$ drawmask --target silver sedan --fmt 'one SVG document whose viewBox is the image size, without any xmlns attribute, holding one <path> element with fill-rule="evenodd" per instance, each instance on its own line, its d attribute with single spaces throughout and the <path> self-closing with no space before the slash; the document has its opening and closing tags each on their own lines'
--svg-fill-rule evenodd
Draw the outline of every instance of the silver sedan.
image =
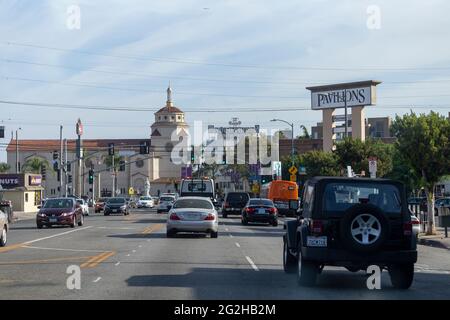
<svg viewBox="0 0 450 320">
<path fill-rule="evenodd" d="M 8 223 L 8 218 L 7 214 L 0 210 L 0 247 L 2 247 L 6 246 L 7 242 L 7 234 L 9 226 Z"/>
<path fill-rule="evenodd" d="M 174 203 L 168 214 L 167 225 L 167 237 L 172 237 L 179 232 L 190 232 L 209 233 L 212 238 L 218 238 L 218 214 L 211 200 L 205 197 L 179 197 Z"/>
</svg>

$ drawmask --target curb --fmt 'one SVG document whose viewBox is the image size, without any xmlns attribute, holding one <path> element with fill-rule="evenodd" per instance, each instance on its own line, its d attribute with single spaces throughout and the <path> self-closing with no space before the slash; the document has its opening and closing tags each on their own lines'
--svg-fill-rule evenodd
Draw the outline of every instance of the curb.
<svg viewBox="0 0 450 320">
<path fill-rule="evenodd" d="M 447 245 L 436 239 L 427 239 L 419 238 L 418 243 L 418 244 L 422 245 L 427 246 L 444 249 L 449 250 L 450 250 L 450 245 Z"/>
</svg>

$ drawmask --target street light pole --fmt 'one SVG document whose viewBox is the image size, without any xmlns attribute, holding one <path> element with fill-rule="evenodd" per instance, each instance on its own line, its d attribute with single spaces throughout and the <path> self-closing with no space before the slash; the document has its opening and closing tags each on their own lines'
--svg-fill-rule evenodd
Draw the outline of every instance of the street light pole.
<svg viewBox="0 0 450 320">
<path fill-rule="evenodd" d="M 19 165 L 19 151 L 18 134 L 18 130 L 21 130 L 20 126 L 17 130 L 16 128 L 15 136 L 16 144 L 16 173 L 19 173 L 20 170 Z"/>
<path fill-rule="evenodd" d="M 293 167 L 294 163 L 294 123 L 291 123 L 287 121 L 279 119 L 274 119 L 270 120 L 273 122 L 277 121 L 282 122 L 288 124 L 291 128 L 291 135 L 292 133 L 291 140 L 291 164 Z"/>
</svg>

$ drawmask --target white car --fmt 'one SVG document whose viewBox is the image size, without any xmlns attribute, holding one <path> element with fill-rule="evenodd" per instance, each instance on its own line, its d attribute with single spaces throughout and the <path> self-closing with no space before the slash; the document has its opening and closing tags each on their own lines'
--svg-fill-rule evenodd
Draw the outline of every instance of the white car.
<svg viewBox="0 0 450 320">
<path fill-rule="evenodd" d="M 181 232 L 209 233 L 212 238 L 218 238 L 218 214 L 211 200 L 206 197 L 179 197 L 174 203 L 168 214 L 167 225 L 166 224 L 167 232 L 167 237 L 170 238 Z"/>
<path fill-rule="evenodd" d="M 153 208 L 154 206 L 154 199 L 151 197 L 143 196 L 139 198 L 137 205 L 138 208 Z"/>
<path fill-rule="evenodd" d="M 83 199 L 76 199 L 77 202 L 80 206 L 82 210 L 82 212 L 84 216 L 88 216 L 89 214 L 89 206 L 85 200 Z"/>
<path fill-rule="evenodd" d="M 0 210 L 0 247 L 2 247 L 6 246 L 7 242 L 7 232 L 9 231 L 8 216 L 7 214 Z"/>
<path fill-rule="evenodd" d="M 171 208 L 176 199 L 176 196 L 174 195 L 168 195 L 162 194 L 159 199 L 159 203 L 157 206 L 157 213 L 166 212 L 168 212 Z"/>
</svg>

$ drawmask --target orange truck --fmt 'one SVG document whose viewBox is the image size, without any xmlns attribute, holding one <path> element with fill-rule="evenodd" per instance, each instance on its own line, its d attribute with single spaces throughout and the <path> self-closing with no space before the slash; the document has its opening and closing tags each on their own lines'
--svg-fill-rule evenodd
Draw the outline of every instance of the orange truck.
<svg viewBox="0 0 450 320">
<path fill-rule="evenodd" d="M 274 180 L 270 182 L 261 186 L 261 190 L 260 195 L 263 198 L 267 198 L 273 201 L 275 206 L 278 210 L 281 215 L 291 216 L 295 216 L 297 209 L 299 196 L 298 198 L 299 189 L 297 183 L 292 181 L 280 180 Z"/>
</svg>

